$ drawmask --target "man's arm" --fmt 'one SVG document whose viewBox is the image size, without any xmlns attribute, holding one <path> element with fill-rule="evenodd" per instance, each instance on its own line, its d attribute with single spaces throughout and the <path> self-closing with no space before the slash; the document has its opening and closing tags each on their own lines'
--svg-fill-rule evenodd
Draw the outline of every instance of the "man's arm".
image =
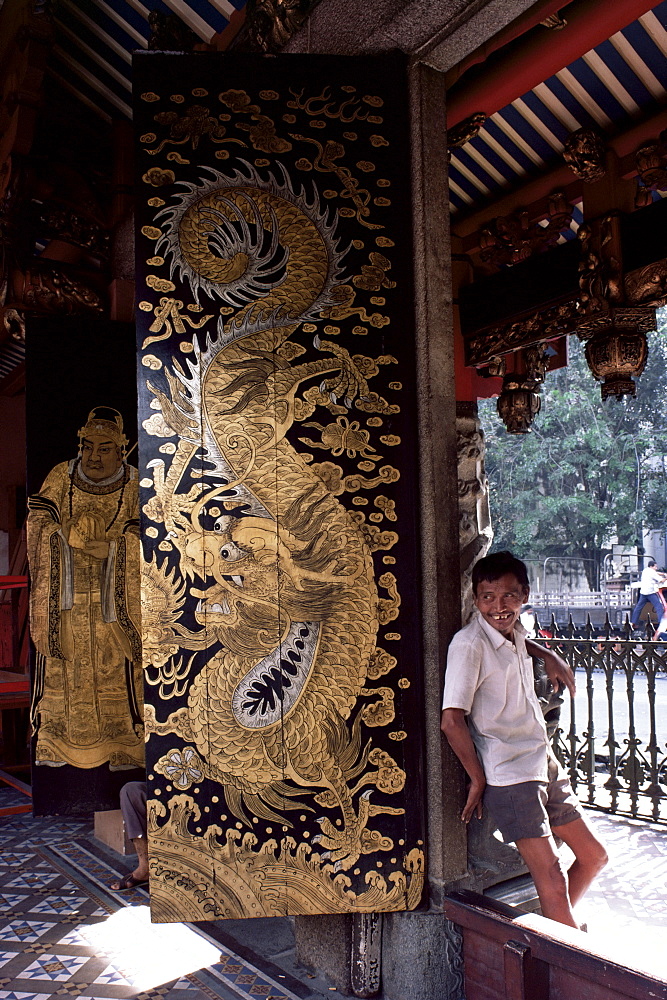
<svg viewBox="0 0 667 1000">
<path fill-rule="evenodd" d="M 544 660 L 546 672 L 550 682 L 557 691 L 567 688 L 571 695 L 575 696 L 576 686 L 574 674 L 568 663 L 556 653 L 531 639 L 526 637 L 525 642 L 528 654 Z"/>
<path fill-rule="evenodd" d="M 462 822 L 468 823 L 474 813 L 481 819 L 482 815 L 482 798 L 486 784 L 484 772 L 476 752 L 465 718 L 465 713 L 462 709 L 448 708 L 442 711 L 441 722 L 441 727 L 451 747 L 469 776 L 471 784 L 469 788 L 467 800 L 461 815 Z"/>
</svg>

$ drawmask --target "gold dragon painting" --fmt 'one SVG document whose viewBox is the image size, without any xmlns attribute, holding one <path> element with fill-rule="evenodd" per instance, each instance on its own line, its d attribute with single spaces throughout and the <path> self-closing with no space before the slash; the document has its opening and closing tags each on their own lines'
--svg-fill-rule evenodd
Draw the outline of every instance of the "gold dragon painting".
<svg viewBox="0 0 667 1000">
<path fill-rule="evenodd" d="M 276 125 L 277 90 L 209 87 L 200 78 L 198 87 L 142 91 L 142 183 L 148 195 L 141 228 L 144 275 L 140 312 L 143 513 L 142 626 L 147 698 L 145 721 L 148 745 L 151 903 L 155 919 L 171 920 L 406 909 L 420 904 L 425 860 L 406 785 L 405 742 L 408 736 L 396 699 L 411 686 L 416 657 L 405 665 L 385 646 L 398 639 L 402 605 L 396 556 L 400 469 L 380 454 L 402 443 L 399 435 L 385 432 L 400 408 L 381 393 L 402 384 L 382 377 L 399 362 L 384 331 L 390 316 L 368 312 L 358 295 L 394 289 L 386 221 L 375 220 L 369 192 L 348 163 L 346 143 L 299 133 L 299 121 L 331 120 L 350 137 L 363 127 L 377 147 L 380 97 L 370 93 L 364 103 L 351 86 L 313 90 L 287 86 L 283 125 Z M 362 354 L 344 345 L 346 329 L 368 336 L 370 325 L 383 349 Z M 295 176 L 305 163 L 326 182 L 308 184 Z M 372 240 L 373 250 L 348 235 L 360 230 Z M 385 304 L 385 296 L 371 295 L 371 305 Z"/>
</svg>

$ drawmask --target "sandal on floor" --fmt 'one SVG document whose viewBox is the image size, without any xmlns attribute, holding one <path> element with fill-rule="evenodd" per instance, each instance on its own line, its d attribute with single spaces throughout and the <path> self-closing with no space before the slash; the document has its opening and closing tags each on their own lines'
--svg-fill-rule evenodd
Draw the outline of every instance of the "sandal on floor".
<svg viewBox="0 0 667 1000">
<path fill-rule="evenodd" d="M 138 879 L 131 873 L 124 876 L 120 876 L 107 887 L 113 891 L 122 892 L 144 886 L 148 884 L 148 878 L 142 878 Z"/>
</svg>

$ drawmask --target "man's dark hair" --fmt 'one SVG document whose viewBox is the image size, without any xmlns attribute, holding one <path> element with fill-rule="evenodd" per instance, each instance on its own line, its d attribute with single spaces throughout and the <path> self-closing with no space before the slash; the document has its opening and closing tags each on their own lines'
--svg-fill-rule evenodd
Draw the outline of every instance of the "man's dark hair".
<svg viewBox="0 0 667 1000">
<path fill-rule="evenodd" d="M 657 565 L 656 561 L 653 559 L 649 559 L 647 563 L 647 565 L 649 568 Z"/>
<path fill-rule="evenodd" d="M 477 562 L 473 568 L 472 575 L 472 584 L 473 592 L 476 597 L 478 584 L 483 581 L 494 582 L 506 574 L 513 573 L 522 587 L 529 587 L 528 573 L 526 565 L 509 551 L 500 551 L 486 556 Z"/>
</svg>

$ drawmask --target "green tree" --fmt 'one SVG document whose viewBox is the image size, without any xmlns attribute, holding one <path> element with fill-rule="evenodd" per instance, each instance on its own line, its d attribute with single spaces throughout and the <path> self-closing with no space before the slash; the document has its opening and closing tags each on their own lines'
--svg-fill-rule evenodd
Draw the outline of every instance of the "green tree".
<svg viewBox="0 0 667 1000">
<path fill-rule="evenodd" d="M 613 538 L 631 547 L 641 536 L 642 528 L 665 530 L 667 502 L 667 442 L 664 436 L 667 408 L 667 310 L 659 311 L 658 331 L 649 335 L 649 357 L 644 374 L 637 382 L 637 398 L 601 400 L 599 387 L 586 366 L 583 347 L 575 336 L 570 337 L 568 367 L 549 374 L 542 392 L 542 409 L 528 435 L 508 435 L 496 411 L 496 400 L 480 400 L 480 415 L 487 442 L 487 466 L 495 548 L 509 548 L 523 559 L 573 555 L 583 560 L 591 590 L 599 587 L 601 561 Z"/>
</svg>

